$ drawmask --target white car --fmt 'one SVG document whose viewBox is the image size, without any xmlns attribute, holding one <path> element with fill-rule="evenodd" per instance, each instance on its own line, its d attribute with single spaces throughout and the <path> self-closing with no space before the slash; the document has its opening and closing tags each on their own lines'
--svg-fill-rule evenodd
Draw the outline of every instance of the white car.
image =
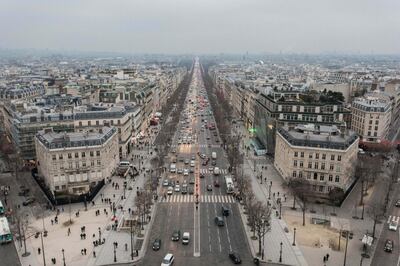
<svg viewBox="0 0 400 266">
<path fill-rule="evenodd" d="M 190 233 L 188 232 L 184 232 L 182 238 L 182 244 L 189 244 L 190 238 Z"/>
<path fill-rule="evenodd" d="M 175 187 L 174 191 L 176 192 L 180 192 L 180 186 L 178 183 L 176 186 L 175 184 Z"/>
<path fill-rule="evenodd" d="M 174 261 L 174 257 L 173 254 L 169 253 L 163 258 L 161 265 L 162 266 L 170 266 L 172 265 Z"/>
<path fill-rule="evenodd" d="M 396 231 L 397 231 L 398 225 L 398 221 L 396 221 L 392 220 L 389 224 L 389 230 Z"/>
<path fill-rule="evenodd" d="M 173 187 L 171 186 L 169 186 L 167 190 L 167 194 L 170 195 L 174 194 L 173 193 Z"/>
<path fill-rule="evenodd" d="M 187 176 L 189 173 L 188 169 L 184 169 L 183 174 L 185 176 Z"/>
</svg>

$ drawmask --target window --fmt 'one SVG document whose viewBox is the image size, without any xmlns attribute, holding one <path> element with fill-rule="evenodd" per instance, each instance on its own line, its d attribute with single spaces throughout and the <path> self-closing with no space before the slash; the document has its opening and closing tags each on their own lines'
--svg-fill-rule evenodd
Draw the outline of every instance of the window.
<svg viewBox="0 0 400 266">
<path fill-rule="evenodd" d="M 318 179 L 318 174 L 316 173 L 314 173 L 314 175 L 313 179 L 316 180 Z"/>
<path fill-rule="evenodd" d="M 122 124 L 121 123 L 121 121 L 119 120 L 117 120 L 118 125 Z"/>
<path fill-rule="evenodd" d="M 304 158 L 304 152 L 301 152 L 300 155 L 301 158 Z"/>
<path fill-rule="evenodd" d="M 62 160 L 63 159 L 63 155 L 61 154 L 59 154 L 59 159 Z"/>
<path fill-rule="evenodd" d="M 82 127 L 82 122 L 80 120 L 79 125 L 79 127 Z"/>
<path fill-rule="evenodd" d="M 324 175 L 322 173 L 320 176 L 320 181 L 324 181 Z"/>
<path fill-rule="evenodd" d="M 333 153 L 331 156 L 331 160 L 335 160 L 335 155 Z"/>
<path fill-rule="evenodd" d="M 309 158 L 312 159 L 313 157 L 313 153 L 309 153 Z"/>
<path fill-rule="evenodd" d="M 336 172 L 340 172 L 341 170 L 341 168 L 338 164 L 336 167 Z"/>
<path fill-rule="evenodd" d="M 316 153 L 315 158 L 318 159 L 319 159 L 319 153 Z"/>
<path fill-rule="evenodd" d="M 79 158 L 79 154 L 77 153 L 75 153 L 75 158 Z"/>
<path fill-rule="evenodd" d="M 297 167 L 297 160 L 294 160 L 294 167 Z"/>
<path fill-rule="evenodd" d="M 92 167 L 95 166 L 95 165 L 94 161 L 91 161 L 91 165 Z"/>
<path fill-rule="evenodd" d="M 329 193 L 332 189 L 332 187 L 330 186 L 329 187 L 328 185 L 327 190 Z"/>
<path fill-rule="evenodd" d="M 332 164 L 330 164 L 330 170 L 333 171 L 334 169 L 334 165 Z"/>
<path fill-rule="evenodd" d="M 85 158 L 85 152 L 82 152 L 81 157 L 84 158 Z"/>
<path fill-rule="evenodd" d="M 308 172 L 307 175 L 307 179 L 311 179 L 311 172 Z"/>
<path fill-rule="evenodd" d="M 96 121 L 96 126 L 99 126 L 99 121 Z"/>
<path fill-rule="evenodd" d="M 113 120 L 110 121 L 112 126 L 113 124 L 114 126 L 114 121 Z"/>
<path fill-rule="evenodd" d="M 326 154 L 322 154 L 322 159 L 325 160 L 326 158 Z"/>
<path fill-rule="evenodd" d="M 299 164 L 300 168 L 303 168 L 303 161 L 300 161 Z"/>
<path fill-rule="evenodd" d="M 90 151 L 90 157 L 93 157 L 94 156 L 94 152 L 92 151 Z"/>
<path fill-rule="evenodd" d="M 374 132 L 374 137 L 377 137 L 377 132 Z"/>
<path fill-rule="evenodd" d="M 88 121 L 88 126 L 91 126 L 91 121 Z"/>
<path fill-rule="evenodd" d="M 292 177 L 296 177 L 297 176 L 297 172 L 295 171 L 293 171 Z"/>
<path fill-rule="evenodd" d="M 324 188 L 324 186 L 319 186 L 319 192 L 323 192 Z"/>
<path fill-rule="evenodd" d="M 52 160 L 56 160 L 56 155 L 52 155 Z"/>
<path fill-rule="evenodd" d="M 331 175 L 329 175 L 328 179 L 331 183 L 333 180 L 333 176 Z"/>
<path fill-rule="evenodd" d="M 96 156 L 100 156 L 100 151 L 96 151 Z"/>
<path fill-rule="evenodd" d="M 372 120 L 369 120 L 369 124 L 371 125 L 372 124 Z"/>
<path fill-rule="evenodd" d="M 312 162 L 309 162 L 308 164 L 308 168 L 311 169 L 312 167 Z"/>
<path fill-rule="evenodd" d="M 298 174 L 299 178 L 303 178 L 303 176 L 302 171 L 299 171 L 299 176 Z"/>
<path fill-rule="evenodd" d="M 294 157 L 298 157 L 298 152 L 294 152 Z"/>
<path fill-rule="evenodd" d="M 72 158 L 72 154 L 70 153 L 68 153 L 68 158 L 71 159 Z"/>
<path fill-rule="evenodd" d="M 337 158 L 338 161 L 341 161 L 341 155 L 338 155 Z"/>
<path fill-rule="evenodd" d="M 319 167 L 318 162 L 315 162 L 314 164 L 314 168 L 317 169 L 318 169 L 318 165 Z"/>
<path fill-rule="evenodd" d="M 340 181 L 340 177 L 337 175 L 336 174 L 335 181 L 336 182 L 338 183 Z"/>
<path fill-rule="evenodd" d="M 322 163 L 321 166 L 321 170 L 325 170 L 325 163 Z"/>
<path fill-rule="evenodd" d="M 72 169 L 72 162 L 69 162 L 69 169 Z"/>
<path fill-rule="evenodd" d="M 378 125 L 379 124 L 379 120 L 376 120 L 375 123 L 375 125 Z"/>
<path fill-rule="evenodd" d="M 86 162 L 82 162 L 82 167 L 86 167 Z"/>
<path fill-rule="evenodd" d="M 79 170 L 80 166 L 79 162 L 75 162 L 75 166 L 77 170 L 78 168 Z"/>
<path fill-rule="evenodd" d="M 101 161 L 99 160 L 97 160 L 97 165 L 100 166 L 101 165 Z"/>
</svg>

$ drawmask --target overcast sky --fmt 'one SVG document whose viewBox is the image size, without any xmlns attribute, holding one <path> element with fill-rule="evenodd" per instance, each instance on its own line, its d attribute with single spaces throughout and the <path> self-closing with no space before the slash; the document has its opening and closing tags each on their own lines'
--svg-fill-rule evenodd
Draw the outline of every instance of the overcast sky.
<svg viewBox="0 0 400 266">
<path fill-rule="evenodd" d="M 238 53 L 272 52 L 321 53 L 327 52 L 350 53 L 400 53 L 400 0 L 106 0 L 0 0 L 0 48 L 28 48 L 64 50 L 125 52 L 134 53 Z"/>
</svg>

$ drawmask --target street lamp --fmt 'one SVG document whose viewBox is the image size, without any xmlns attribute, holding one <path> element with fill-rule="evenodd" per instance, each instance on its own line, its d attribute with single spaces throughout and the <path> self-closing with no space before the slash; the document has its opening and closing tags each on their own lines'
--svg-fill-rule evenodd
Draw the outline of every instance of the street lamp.
<svg viewBox="0 0 400 266">
<path fill-rule="evenodd" d="M 101 229 L 102 228 L 98 227 L 99 235 L 99 245 L 101 245 Z"/>
<path fill-rule="evenodd" d="M 65 259 L 64 249 L 62 249 L 63 263 L 64 266 L 66 266 Z"/>
<path fill-rule="evenodd" d="M 131 259 L 133 260 L 134 255 L 133 252 L 133 221 L 131 218 L 130 223 L 130 234 L 131 240 L 130 238 L 131 242 Z"/>
<path fill-rule="evenodd" d="M 114 262 L 117 262 L 116 251 L 116 245 L 114 241 L 113 245 L 114 243 Z"/>
<path fill-rule="evenodd" d="M 279 204 L 279 219 L 281 219 L 282 207 L 282 203 L 280 199 Z"/>
<path fill-rule="evenodd" d="M 296 246 L 295 240 L 296 238 L 296 228 L 294 228 L 294 237 L 292 245 L 295 246 Z"/>
<path fill-rule="evenodd" d="M 283 243 L 281 241 L 280 244 L 280 253 L 279 262 L 282 262 L 282 247 Z"/>
<path fill-rule="evenodd" d="M 269 192 L 268 198 L 270 201 L 271 197 L 271 193 L 272 181 L 270 181 Z"/>
</svg>

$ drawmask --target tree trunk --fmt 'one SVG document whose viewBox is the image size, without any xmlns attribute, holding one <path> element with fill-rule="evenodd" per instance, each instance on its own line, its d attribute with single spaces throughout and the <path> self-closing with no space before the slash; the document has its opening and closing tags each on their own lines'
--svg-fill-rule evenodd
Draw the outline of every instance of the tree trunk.
<svg viewBox="0 0 400 266">
<path fill-rule="evenodd" d="M 373 228 L 372 237 L 375 238 L 375 234 L 376 228 L 377 219 L 378 218 L 374 217 L 374 221 Z"/>
<path fill-rule="evenodd" d="M 259 253 L 257 253 L 261 255 L 262 241 L 262 239 L 261 234 L 258 234 L 258 236 L 259 240 L 258 238 L 259 246 Z"/>
<path fill-rule="evenodd" d="M 295 195 L 293 198 L 293 205 L 292 209 L 296 209 L 295 205 L 296 201 Z"/>
<path fill-rule="evenodd" d="M 303 217 L 303 226 L 305 226 L 305 213 L 306 209 L 304 204 L 304 208 L 302 209 Z"/>
</svg>

